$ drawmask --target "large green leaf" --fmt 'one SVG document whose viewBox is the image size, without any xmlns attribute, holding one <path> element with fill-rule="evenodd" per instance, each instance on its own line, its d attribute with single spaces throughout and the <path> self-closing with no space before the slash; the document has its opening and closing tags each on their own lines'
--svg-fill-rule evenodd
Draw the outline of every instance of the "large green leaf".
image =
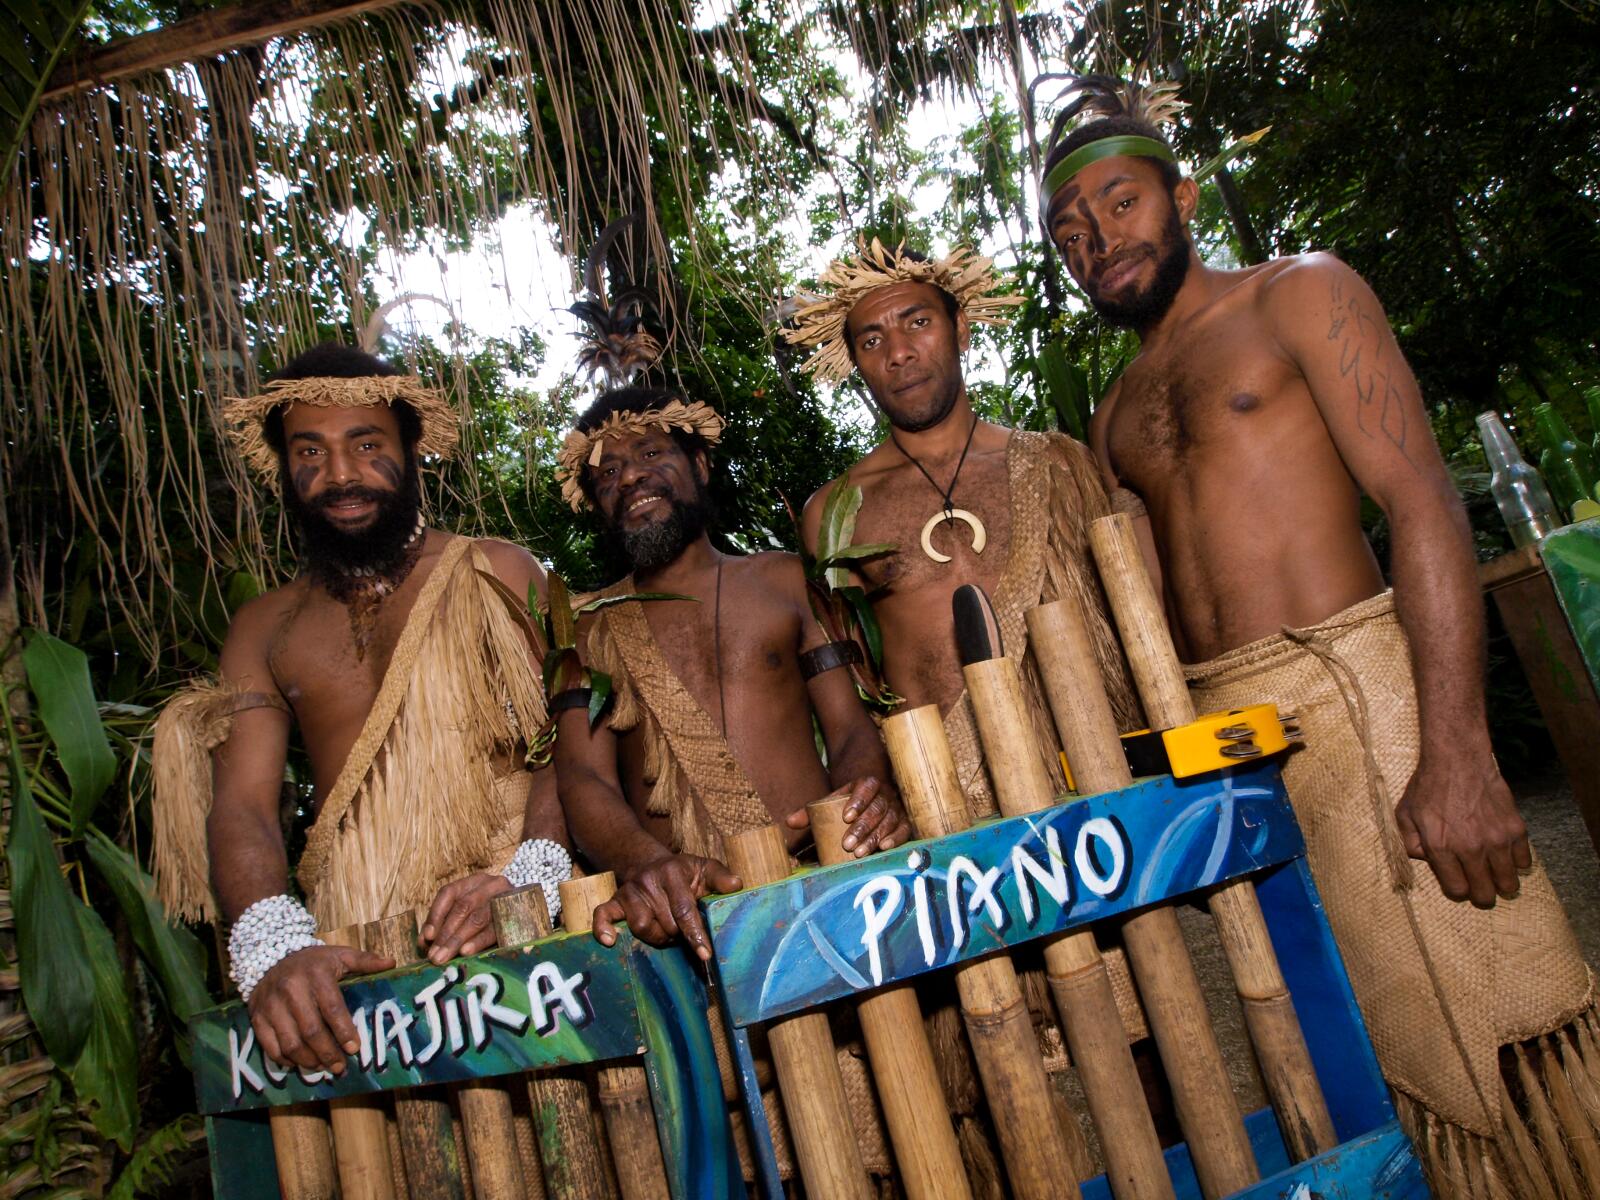
<svg viewBox="0 0 1600 1200">
<path fill-rule="evenodd" d="M 853 540 L 856 517 L 863 503 L 862 489 L 850 483 L 847 473 L 836 481 L 830 490 L 824 505 L 817 536 L 815 559 L 820 564 L 836 561 Z M 824 576 L 831 587 L 839 588 L 849 585 L 848 569 L 841 567 L 827 567 Z"/>
<path fill-rule="evenodd" d="M 189 930 L 170 921 L 155 894 L 154 883 L 128 853 L 98 830 L 91 830 L 85 842 L 91 861 L 114 894 L 127 920 L 136 945 L 154 970 L 171 1012 L 185 1024 L 195 1013 L 213 1005 L 205 985 L 207 957 L 204 947 Z"/>
<path fill-rule="evenodd" d="M 1088 377 L 1081 367 L 1069 361 L 1064 340 L 1056 339 L 1045 344 L 1040 350 L 1037 361 L 1049 401 L 1056 414 L 1058 427 L 1081 441 L 1086 440 L 1087 425 L 1092 406 Z"/>
<path fill-rule="evenodd" d="M 90 1109 L 90 1117 L 101 1134 L 126 1150 L 131 1148 L 138 1121 L 137 1088 L 138 1050 L 120 962 L 113 937 L 98 915 L 84 904 L 74 903 L 74 912 L 91 977 L 90 988 L 79 996 L 76 1003 L 90 1012 L 90 1031 L 80 1053 L 66 1070 L 79 1099 Z"/>
<path fill-rule="evenodd" d="M 99 715 L 85 655 L 75 647 L 42 631 L 30 631 L 22 658 L 39 713 L 71 785 L 72 834 L 80 837 L 102 795 L 116 777 L 116 760 Z"/>
<path fill-rule="evenodd" d="M 58 1064 L 75 1060 L 88 1039 L 93 1017 L 87 1000 L 94 986 L 86 948 L 74 909 L 80 908 L 61 872 L 55 849 L 32 795 L 12 733 L 9 755 L 12 783 L 12 809 L 7 851 L 23 999 L 48 1051 Z"/>
</svg>

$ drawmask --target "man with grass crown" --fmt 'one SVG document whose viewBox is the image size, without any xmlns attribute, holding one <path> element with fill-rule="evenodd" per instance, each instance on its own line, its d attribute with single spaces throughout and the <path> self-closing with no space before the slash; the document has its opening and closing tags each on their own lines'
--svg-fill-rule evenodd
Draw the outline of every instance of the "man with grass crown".
<svg viewBox="0 0 1600 1200">
<path fill-rule="evenodd" d="M 682 936 L 703 959 L 712 951 L 695 903 L 704 893 L 736 890 L 741 883 L 724 862 L 724 838 L 774 822 L 785 828 L 792 847 L 804 838 L 807 804 L 831 793 L 849 795 L 845 849 L 859 855 L 903 843 L 910 835 L 881 742 L 853 682 L 854 643 L 832 641 L 811 610 L 801 560 L 789 553 L 730 556 L 711 544 L 711 452 L 725 424 L 710 405 L 659 387 L 626 386 L 605 391 L 579 419 L 559 458 L 564 494 L 575 511 L 593 509 L 633 570 L 603 593 L 578 630 L 584 666 L 605 676 L 611 689 L 609 709 L 590 719 L 591 686 L 557 693 L 556 767 L 574 841 L 592 863 L 617 874 L 618 895 L 595 911 L 595 936 L 609 943 L 621 918 L 635 935 L 656 943 Z M 813 715 L 827 751 L 826 764 L 818 754 Z"/>
<path fill-rule="evenodd" d="M 1089 555 L 1087 526 L 1110 509 L 1088 449 L 1067 435 L 1008 429 L 977 417 L 966 390 L 962 362 L 975 323 L 1004 324 L 1003 311 L 1023 299 L 1004 292 L 990 260 L 962 248 L 934 261 L 902 245 L 892 250 L 875 241 L 827 268 L 817 293 L 801 296 L 788 340 L 817 348 L 805 367 L 821 379 L 838 383 L 857 370 L 886 426 L 886 437 L 842 477 L 818 490 L 802 512 L 802 538 L 815 554 L 824 507 L 834 487 L 855 486 L 863 495 L 852 537 L 859 544 L 890 543 L 892 552 L 860 561 L 855 570 L 870 593 L 882 632 L 885 681 L 911 707 L 936 703 L 943 713 L 964 789 L 979 818 L 996 810 L 959 661 L 951 612 L 952 594 L 963 584 L 978 584 L 993 600 L 1005 653 L 1019 661 L 1034 728 L 1052 780 L 1064 790 L 1056 733 L 1027 647 L 1026 610 L 1042 603 L 1072 597 L 1082 610 L 1115 712 L 1124 729 L 1136 727 L 1138 710 Z"/>
<path fill-rule="evenodd" d="M 335 982 L 345 975 L 394 965 L 376 954 L 323 943 L 317 934 L 434 904 L 421 933 L 436 962 L 493 945 L 487 900 L 515 885 L 541 883 L 554 908 L 570 866 L 552 771 L 530 771 L 526 757 L 547 716 L 535 648 L 505 595 L 544 591 L 544 572 L 527 551 L 502 541 L 467 539 L 426 525 L 419 478 L 425 459 L 448 457 L 458 441 L 459 418 L 442 394 L 363 351 L 331 343 L 309 349 L 285 365 L 258 395 L 230 401 L 224 413 L 244 462 L 280 497 L 293 522 L 302 564 L 294 579 L 235 612 L 220 656 L 219 680 L 185 689 L 168 704 L 157 723 L 154 750 L 154 861 L 161 900 L 175 917 L 231 922 L 230 965 L 265 1053 L 282 1064 L 340 1073 L 359 1040 Z M 296 873 L 305 906 L 290 893 L 281 799 L 290 734 L 297 729 L 311 766 L 314 817 Z"/>
<path fill-rule="evenodd" d="M 1230 271 L 1202 262 L 1187 229 L 1199 197 L 1159 126 L 1175 112 L 1172 84 L 1141 88 L 1103 75 L 1074 81 L 1047 151 L 1039 202 L 1046 234 L 1099 314 L 1139 335 L 1140 350 L 1095 412 L 1089 434 L 1108 486 L 1130 489 L 1147 509 L 1174 634 L 1201 712 L 1270 701 L 1297 715 L 1306 744 L 1284 762 L 1284 780 L 1306 837 L 1308 857 L 1395 1104 L 1440 1197 L 1600 1195 L 1594 1124 L 1600 1120 L 1593 982 L 1491 752 L 1485 711 L 1483 607 L 1465 512 L 1432 435 L 1427 409 L 1375 295 L 1353 270 L 1329 254 L 1293 255 Z M 1390 524 L 1392 592 L 1361 529 L 1362 494 L 1382 508 Z"/>
</svg>

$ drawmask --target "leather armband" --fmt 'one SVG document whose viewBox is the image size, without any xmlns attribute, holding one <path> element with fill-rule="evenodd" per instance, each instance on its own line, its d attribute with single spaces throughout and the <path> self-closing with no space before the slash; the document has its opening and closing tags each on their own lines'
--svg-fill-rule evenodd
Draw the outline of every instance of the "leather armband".
<svg viewBox="0 0 1600 1200">
<path fill-rule="evenodd" d="M 587 709 L 591 701 L 593 689 L 585 688 L 569 688 L 558 693 L 549 700 L 549 708 L 552 714 L 571 709 Z"/>
<path fill-rule="evenodd" d="M 827 643 L 800 655 L 798 661 L 803 679 L 808 680 L 822 673 L 864 661 L 860 646 L 851 639 Z"/>
</svg>

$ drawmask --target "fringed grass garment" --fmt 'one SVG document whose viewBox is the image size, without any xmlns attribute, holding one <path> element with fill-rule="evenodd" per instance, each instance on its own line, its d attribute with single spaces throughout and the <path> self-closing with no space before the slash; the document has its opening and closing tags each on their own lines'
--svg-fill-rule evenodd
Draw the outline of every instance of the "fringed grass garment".
<svg viewBox="0 0 1600 1200">
<path fill-rule="evenodd" d="M 310 831 L 296 875 L 321 929 L 372 920 L 430 902 L 442 884 L 472 871 L 498 869 L 518 845 L 530 784 L 529 772 L 503 765 L 545 720 L 542 687 L 523 628 L 482 573 L 492 574 L 488 561 L 469 538 L 452 539 L 417 596 L 370 714 Z M 215 919 L 204 826 L 212 801 L 209 751 L 226 739 L 235 701 L 227 688 L 207 683 L 190 688 L 170 701 L 157 726 L 155 869 L 162 901 L 176 916 Z"/>
</svg>

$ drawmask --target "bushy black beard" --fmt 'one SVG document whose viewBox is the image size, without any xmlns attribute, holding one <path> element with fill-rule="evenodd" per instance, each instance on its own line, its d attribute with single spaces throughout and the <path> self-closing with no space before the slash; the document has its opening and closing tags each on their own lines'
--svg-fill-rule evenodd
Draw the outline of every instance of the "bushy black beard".
<svg viewBox="0 0 1600 1200">
<path fill-rule="evenodd" d="M 408 452 L 404 474 L 398 489 L 389 491 L 357 485 L 328 489 L 309 501 L 300 496 L 286 476 L 283 481 L 284 504 L 295 524 L 302 561 L 308 573 L 333 592 L 343 591 L 347 582 L 359 578 L 380 578 L 396 584 L 415 559 L 413 539 L 421 509 L 420 480 L 415 456 Z M 323 514 L 328 505 L 349 499 L 370 500 L 378 505 L 373 523 L 357 531 L 345 531 Z"/>
<path fill-rule="evenodd" d="M 713 519 L 714 511 L 704 487 L 699 487 L 693 500 L 670 499 L 671 510 L 665 518 L 650 522 L 637 529 L 621 529 L 614 525 L 612 533 L 634 574 L 650 574 L 667 566 L 677 559 L 685 549 L 705 532 Z"/>
<path fill-rule="evenodd" d="M 1147 289 L 1119 301 L 1106 299 L 1090 290 L 1089 297 L 1092 305 L 1102 318 L 1115 327 L 1141 330 L 1150 328 L 1166 315 L 1185 279 L 1190 262 L 1189 244 L 1174 204 L 1170 209 L 1161 244 L 1156 250 L 1156 272 Z"/>
</svg>

